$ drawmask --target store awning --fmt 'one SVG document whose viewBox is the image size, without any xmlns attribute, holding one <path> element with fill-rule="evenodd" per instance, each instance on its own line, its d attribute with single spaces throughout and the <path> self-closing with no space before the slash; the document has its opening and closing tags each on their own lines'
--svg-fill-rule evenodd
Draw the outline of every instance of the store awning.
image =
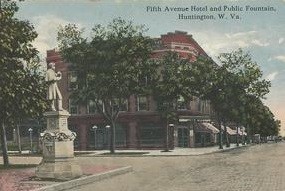
<svg viewBox="0 0 285 191">
<path fill-rule="evenodd" d="M 231 129 L 230 127 L 226 126 L 227 133 L 230 135 L 236 135 L 236 130 Z M 224 132 L 224 127 L 222 124 L 222 129 Z"/>
<path fill-rule="evenodd" d="M 207 128 L 208 129 L 209 129 L 214 133 L 219 133 L 219 130 L 214 126 L 210 123 L 204 123 L 206 122 L 202 123 L 201 124 Z"/>
<path fill-rule="evenodd" d="M 239 135 L 242 135 L 240 136 L 245 135 L 246 137 L 247 133 L 245 132 L 245 128 L 243 127 L 239 127 L 238 130 Z"/>
</svg>

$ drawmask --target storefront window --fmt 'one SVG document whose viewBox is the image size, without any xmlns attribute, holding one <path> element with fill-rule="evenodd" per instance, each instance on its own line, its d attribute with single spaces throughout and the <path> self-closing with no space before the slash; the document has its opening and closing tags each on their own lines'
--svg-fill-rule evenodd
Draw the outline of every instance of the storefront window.
<svg viewBox="0 0 285 191">
<path fill-rule="evenodd" d="M 116 134 L 115 132 L 116 136 L 116 140 L 115 138 L 116 146 L 118 146 L 125 147 L 127 144 L 126 136 L 127 132 L 126 134 L 127 129 L 126 126 L 119 124 L 118 123 L 115 130 Z"/>
<path fill-rule="evenodd" d="M 105 124 L 95 124 L 89 127 L 89 145 L 88 147 L 92 149 L 109 149 L 110 145 L 110 141 L 111 135 L 110 136 L 111 129 L 110 127 L 108 128 L 107 129 Z M 127 143 L 127 135 L 126 130 L 127 130 L 126 126 L 119 124 L 117 124 L 115 128 L 115 142 L 116 147 L 126 147 Z M 96 128 L 92 128 L 95 126 L 96 126 Z"/>
<path fill-rule="evenodd" d="M 140 137 L 141 145 L 144 146 L 162 146 L 164 143 L 164 139 L 165 133 L 162 127 L 151 124 L 145 124 L 140 127 Z"/>
</svg>

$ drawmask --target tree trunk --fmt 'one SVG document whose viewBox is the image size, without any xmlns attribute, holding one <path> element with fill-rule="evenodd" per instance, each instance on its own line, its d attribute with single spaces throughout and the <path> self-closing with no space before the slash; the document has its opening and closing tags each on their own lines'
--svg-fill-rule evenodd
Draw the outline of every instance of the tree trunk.
<svg viewBox="0 0 285 191">
<path fill-rule="evenodd" d="M 237 123 L 236 126 L 236 146 L 239 147 L 239 128 Z"/>
<path fill-rule="evenodd" d="M 110 140 L 110 153 L 113 154 L 115 153 L 115 122 L 114 121 L 110 122 L 112 123 L 111 126 L 111 134 L 110 137 L 111 135 Z"/>
<path fill-rule="evenodd" d="M 8 154 L 7 144 L 6 133 L 4 122 L 1 122 L 0 135 L 1 133 L 1 146 L 3 158 L 4 166 L 8 166 L 9 165 Z"/>
<path fill-rule="evenodd" d="M 245 126 L 243 127 L 242 136 L 242 145 L 245 145 L 246 144 L 245 135 Z"/>
<path fill-rule="evenodd" d="M 221 124 L 221 120 L 219 119 L 218 120 L 219 135 L 219 149 L 223 149 L 223 137 Z"/>
<path fill-rule="evenodd" d="M 223 120 L 224 130 L 225 134 L 224 135 L 224 139 L 226 146 L 226 147 L 230 147 L 229 139 L 227 131 L 226 124 L 225 120 Z"/>
<path fill-rule="evenodd" d="M 247 143 L 250 144 L 251 142 L 252 137 L 251 134 L 250 128 L 246 126 L 247 134 Z"/>
<path fill-rule="evenodd" d="M 18 146 L 18 150 L 21 155 L 22 152 L 21 145 L 20 130 L 19 125 L 18 124 L 16 127 L 16 137 Z"/>
</svg>

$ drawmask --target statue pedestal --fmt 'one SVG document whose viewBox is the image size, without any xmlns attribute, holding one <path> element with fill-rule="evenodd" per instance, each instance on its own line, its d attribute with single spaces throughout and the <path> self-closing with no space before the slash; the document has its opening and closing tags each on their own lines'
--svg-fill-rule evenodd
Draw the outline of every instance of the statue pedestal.
<svg viewBox="0 0 285 191">
<path fill-rule="evenodd" d="M 41 138 L 43 146 L 43 158 L 40 164 L 36 170 L 36 176 L 40 178 L 49 178 L 63 180 L 67 180 L 76 178 L 81 176 L 82 172 L 81 168 L 77 162 L 74 157 L 74 149 L 73 142 L 76 137 L 76 134 L 68 129 L 67 120 L 70 115 L 67 111 L 52 111 L 44 113 L 47 119 L 47 129 L 41 134 Z"/>
</svg>

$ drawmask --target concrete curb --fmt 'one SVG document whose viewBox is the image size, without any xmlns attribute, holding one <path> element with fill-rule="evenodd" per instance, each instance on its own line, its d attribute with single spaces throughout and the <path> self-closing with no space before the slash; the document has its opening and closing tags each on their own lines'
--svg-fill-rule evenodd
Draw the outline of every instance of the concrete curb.
<svg viewBox="0 0 285 191">
<path fill-rule="evenodd" d="M 229 152 L 233 150 L 245 148 L 250 146 L 247 145 L 242 145 L 244 146 L 234 147 L 223 149 L 217 150 L 209 152 L 194 154 L 190 153 L 192 154 L 181 154 L 165 155 L 154 155 L 156 154 L 152 155 L 151 154 L 149 155 L 143 155 L 143 157 L 174 157 L 183 156 L 183 157 L 187 156 L 191 157 L 189 156 L 197 156 L 208 155 L 212 154 L 217 153 Z"/>
<path fill-rule="evenodd" d="M 235 146 L 233 147 L 228 148 L 224 146 L 224 149 L 213 150 L 208 152 L 194 153 L 185 153 L 179 154 L 172 151 L 169 153 L 175 153 L 173 154 L 159 154 L 161 153 L 156 154 L 150 153 L 150 152 L 146 154 L 136 155 L 127 155 L 129 154 L 121 155 L 108 155 L 98 154 L 92 155 L 78 156 L 81 157 L 99 157 L 97 158 L 106 157 L 169 157 L 186 156 L 196 156 L 212 154 L 217 153 L 228 152 L 232 150 L 244 148 L 251 146 L 253 146 L 250 144 L 246 144 L 248 145 L 241 145 L 238 147 Z"/>
<path fill-rule="evenodd" d="M 30 191 L 58 191 L 67 190 L 71 188 L 77 187 L 83 185 L 92 183 L 103 180 L 104 179 L 123 174 L 133 171 L 133 170 L 132 166 L 126 166 L 128 167 L 124 167 L 113 170 L 106 172 L 98 174 L 88 176 L 72 180 L 56 184 L 51 185 L 36 189 Z"/>
<path fill-rule="evenodd" d="M 251 145 L 239 145 L 241 146 L 228 148 L 217 150 L 212 152 L 200 154 L 203 155 L 204 155 L 216 153 L 228 152 L 236 149 L 240 149 L 249 147 Z"/>
</svg>

